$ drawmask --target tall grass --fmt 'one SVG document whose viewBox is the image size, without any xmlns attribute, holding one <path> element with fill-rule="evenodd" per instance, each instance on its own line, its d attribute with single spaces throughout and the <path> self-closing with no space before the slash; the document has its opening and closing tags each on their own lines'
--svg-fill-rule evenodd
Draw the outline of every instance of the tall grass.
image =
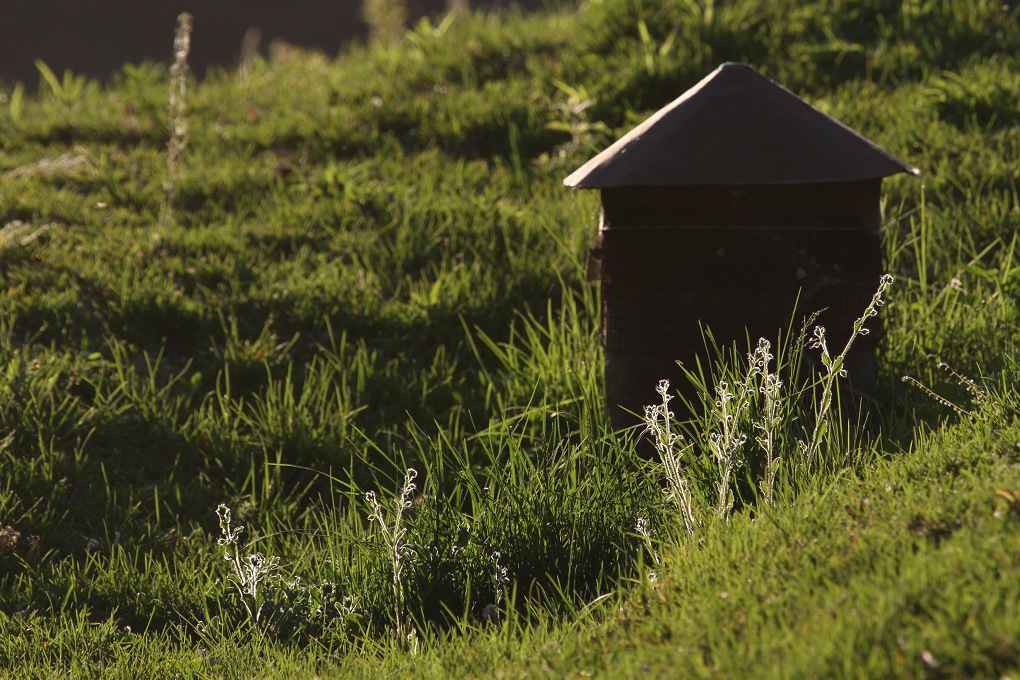
<svg viewBox="0 0 1020 680">
<path fill-rule="evenodd" d="M 839 470 L 850 457 L 846 449 L 852 441 L 830 431 L 830 427 L 851 415 L 836 406 L 839 391 L 838 380 L 847 377 L 845 360 L 857 338 L 870 332 L 865 325 L 885 303 L 894 278 L 884 275 L 869 305 L 854 323 L 847 342 L 838 355 L 831 357 L 826 345 L 824 326 L 813 327 L 810 342 L 805 342 L 806 325 L 799 338 L 788 338 L 779 352 L 781 359 L 773 369 L 772 342 L 762 337 L 747 355 L 744 367 L 727 362 L 719 347 L 714 348 L 724 360 L 716 365 L 712 384 L 688 370 L 688 377 L 701 394 L 692 406 L 696 417 L 685 423 L 678 422 L 668 403 L 673 399 L 668 379 L 660 382 L 656 389 L 662 402 L 644 407 L 644 432 L 652 439 L 665 482 L 664 494 L 687 538 L 696 535 L 705 515 L 704 499 L 714 495 L 714 515 L 727 522 L 740 493 L 740 506 L 752 505 L 758 499 L 764 506 L 775 505 L 778 497 L 792 498 L 797 490 L 821 472 Z M 822 373 L 818 377 L 801 372 L 804 351 L 820 350 Z M 806 408 L 804 395 L 817 395 L 814 408 Z M 784 390 L 783 373 L 792 384 Z M 750 451 L 750 434 L 758 447 Z M 745 469 L 745 478 L 737 480 L 737 472 Z"/>
</svg>

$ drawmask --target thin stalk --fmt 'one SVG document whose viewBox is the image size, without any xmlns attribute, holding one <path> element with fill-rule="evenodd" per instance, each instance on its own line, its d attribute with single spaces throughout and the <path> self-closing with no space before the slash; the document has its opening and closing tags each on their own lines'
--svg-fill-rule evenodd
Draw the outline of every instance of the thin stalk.
<svg viewBox="0 0 1020 680">
<path fill-rule="evenodd" d="M 884 295 L 894 280 L 893 275 L 885 274 L 880 279 L 879 286 L 870 303 L 862 315 L 854 322 L 852 332 L 843 350 L 833 360 L 827 349 L 824 326 L 819 326 L 814 329 L 814 338 L 810 348 L 821 350 L 821 360 L 826 370 L 814 428 L 809 442 L 799 442 L 804 459 L 805 470 L 810 471 L 817 456 L 821 442 L 828 425 L 828 418 L 837 379 L 846 376 L 845 359 L 857 337 L 866 335 L 871 331 L 863 326 L 868 319 L 878 315 L 877 309 L 885 304 Z"/>
<path fill-rule="evenodd" d="M 170 69 L 169 112 L 168 118 L 169 134 L 166 159 L 167 163 L 166 176 L 163 184 L 164 194 L 164 204 L 160 222 L 164 229 L 170 226 L 173 220 L 174 206 L 180 174 L 180 159 L 187 145 L 188 124 L 185 118 L 189 53 L 192 28 L 192 17 L 188 12 L 179 14 L 174 43 L 174 62 Z"/>
</svg>

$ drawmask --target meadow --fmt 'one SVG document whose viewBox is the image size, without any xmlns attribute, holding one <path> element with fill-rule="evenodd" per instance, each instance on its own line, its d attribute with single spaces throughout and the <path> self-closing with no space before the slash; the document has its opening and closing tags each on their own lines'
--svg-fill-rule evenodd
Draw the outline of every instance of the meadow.
<svg viewBox="0 0 1020 680">
<path fill-rule="evenodd" d="M 195 81 L 178 65 L 129 64 L 107 85 L 40 66 L 39 94 L 0 82 L 0 675 L 15 677 L 452 677 L 550 675 L 725 677 L 1020 677 L 1020 136 L 1020 8 L 976 0 L 781 0 L 592 0 L 536 13 L 457 14 L 416 25 L 397 39 L 348 48 L 336 60 L 294 49 Z M 718 363 L 704 367 L 702 417 L 670 422 L 661 463 L 634 453 L 649 432 L 612 432 L 604 412 L 598 288 L 584 282 L 585 254 L 598 229 L 598 195 L 561 186 L 569 172 L 725 61 L 745 61 L 922 171 L 883 182 L 883 255 L 892 282 L 879 308 L 878 405 L 860 427 L 820 403 L 827 377 L 786 384 L 769 406 L 765 373 L 747 365 L 756 345 L 718 349 Z M 734 425 L 747 438 L 720 488 L 718 380 L 755 386 Z M 772 338 L 773 374 L 817 351 L 793 337 Z M 763 456 L 778 460 L 775 482 L 762 486 Z"/>
</svg>

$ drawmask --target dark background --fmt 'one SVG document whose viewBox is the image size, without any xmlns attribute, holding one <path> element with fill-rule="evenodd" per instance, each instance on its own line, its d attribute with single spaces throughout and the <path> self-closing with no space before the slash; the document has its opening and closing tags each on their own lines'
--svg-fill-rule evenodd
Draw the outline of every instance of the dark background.
<svg viewBox="0 0 1020 680">
<path fill-rule="evenodd" d="M 361 0 L 111 0 L 1 0 L 0 5 L 0 82 L 23 82 L 28 89 L 35 90 L 40 80 L 34 61 L 41 58 L 59 77 L 66 69 L 91 77 L 106 78 L 119 71 L 125 62 L 158 61 L 170 63 L 177 16 L 185 10 L 195 17 L 189 64 L 200 77 L 211 64 L 232 67 L 238 63 L 243 38 L 250 27 L 257 27 L 262 33 L 259 50 L 264 55 L 271 41 L 282 40 L 297 46 L 318 49 L 333 57 L 344 43 L 367 38 L 368 28 L 361 17 Z M 448 0 L 407 0 L 410 24 L 427 15 L 441 15 L 446 9 Z M 534 10 L 542 6 L 542 0 L 470 0 L 471 8 L 488 9 L 512 5 Z"/>
</svg>

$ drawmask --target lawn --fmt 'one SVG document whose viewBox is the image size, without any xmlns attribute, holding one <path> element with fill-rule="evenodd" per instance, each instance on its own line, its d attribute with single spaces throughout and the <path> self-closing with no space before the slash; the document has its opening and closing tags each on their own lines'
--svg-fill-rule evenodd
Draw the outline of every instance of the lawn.
<svg viewBox="0 0 1020 680">
<path fill-rule="evenodd" d="M 24 677 L 223 677 L 563 675 L 733 677 L 1017 677 L 1020 673 L 1020 188 L 1020 8 L 985 2 L 594 0 L 537 13 L 462 14 L 413 26 L 397 41 L 350 47 L 335 59 L 293 50 L 197 81 L 158 64 L 128 64 L 109 84 L 41 69 L 38 95 L 15 82 L 0 85 L 0 675 Z M 894 281 L 883 297 L 877 407 L 860 428 L 819 403 L 826 377 L 784 385 L 771 453 L 781 461 L 771 503 L 761 491 L 763 394 L 755 390 L 736 426 L 749 437 L 739 465 L 721 490 L 713 451 L 717 381 L 755 383 L 745 347 L 723 348 L 705 378 L 703 416 L 671 423 L 679 466 L 644 460 L 635 451 L 648 433 L 613 433 L 604 413 L 598 287 L 585 283 L 585 255 L 598 229 L 598 195 L 562 187 L 568 173 L 724 62 L 745 61 L 922 171 L 883 182 L 883 260 Z M 773 340 L 774 371 L 814 352 L 793 338 Z M 820 417 L 826 420 L 811 464 L 801 457 Z"/>
</svg>

